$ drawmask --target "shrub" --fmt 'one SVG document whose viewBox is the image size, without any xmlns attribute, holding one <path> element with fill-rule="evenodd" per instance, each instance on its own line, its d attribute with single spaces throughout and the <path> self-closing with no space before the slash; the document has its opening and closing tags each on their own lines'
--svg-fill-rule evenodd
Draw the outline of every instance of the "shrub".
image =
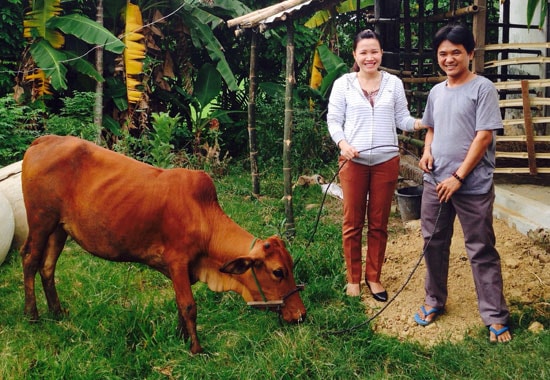
<svg viewBox="0 0 550 380">
<path fill-rule="evenodd" d="M 12 96 L 6 96 L 0 99 L 0 166 L 4 166 L 22 159 L 24 153 L 30 143 L 38 136 L 38 132 L 32 128 L 33 120 L 39 119 L 40 111 L 29 106 L 18 106 Z"/>
<path fill-rule="evenodd" d="M 170 142 L 176 126 L 180 119 L 179 115 L 172 117 L 168 114 L 163 112 L 161 113 L 153 113 L 152 116 L 154 133 L 152 133 L 152 137 L 149 141 L 151 147 L 150 150 L 150 163 L 158 167 L 165 168 L 172 168 L 174 165 L 175 155 L 173 151 L 175 146 Z"/>
<path fill-rule="evenodd" d="M 79 137 L 91 141 L 96 141 L 100 129 L 93 124 L 93 107 L 95 94 L 92 92 L 75 92 L 72 97 L 68 97 L 62 98 L 63 106 L 59 114 L 52 114 L 45 122 L 44 129 L 46 133 L 65 136 L 68 135 Z"/>
</svg>

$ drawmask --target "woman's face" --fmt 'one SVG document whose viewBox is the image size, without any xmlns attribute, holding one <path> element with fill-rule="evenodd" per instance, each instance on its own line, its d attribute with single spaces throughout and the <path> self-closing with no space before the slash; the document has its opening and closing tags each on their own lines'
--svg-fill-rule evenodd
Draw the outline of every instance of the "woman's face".
<svg viewBox="0 0 550 380">
<path fill-rule="evenodd" d="M 377 71 L 381 63 L 383 51 L 378 40 L 374 38 L 362 38 L 357 44 L 356 48 L 353 53 L 354 59 L 361 71 L 368 73 L 370 72 Z"/>
</svg>

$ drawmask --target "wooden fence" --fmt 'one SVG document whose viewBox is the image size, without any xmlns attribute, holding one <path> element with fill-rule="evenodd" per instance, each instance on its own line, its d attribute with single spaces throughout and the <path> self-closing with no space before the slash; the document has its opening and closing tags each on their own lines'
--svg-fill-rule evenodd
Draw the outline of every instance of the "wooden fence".
<svg viewBox="0 0 550 380">
<path fill-rule="evenodd" d="M 521 110 L 522 118 L 504 118 L 504 127 L 523 126 L 524 135 L 509 135 L 497 136 L 497 167 L 494 173 L 523 174 L 550 174 L 550 168 L 548 164 L 539 164 L 543 162 L 550 162 L 550 153 L 548 147 L 550 147 L 550 136 L 545 135 L 541 136 L 535 134 L 534 124 L 550 123 L 550 117 L 540 116 L 533 116 L 533 114 L 540 114 L 539 110 L 546 106 L 550 106 L 550 98 L 542 97 L 532 90 L 550 88 L 550 79 L 526 79 L 522 80 L 495 82 L 496 89 L 506 93 L 513 92 L 520 93 L 521 97 L 501 99 L 499 103 L 502 110 L 507 108 Z M 537 56 L 533 57 L 519 57 L 494 61 L 489 61 L 484 64 L 486 68 L 508 65 L 539 64 L 550 62 L 550 58 Z M 498 44 L 485 46 L 485 50 L 525 49 L 542 48 L 550 48 L 550 43 L 529 43 L 525 44 Z M 537 147 L 545 147 L 545 152 L 537 151 Z M 500 166 L 499 162 L 507 163 L 506 167 Z M 523 148 L 518 151 L 518 147 Z"/>
</svg>

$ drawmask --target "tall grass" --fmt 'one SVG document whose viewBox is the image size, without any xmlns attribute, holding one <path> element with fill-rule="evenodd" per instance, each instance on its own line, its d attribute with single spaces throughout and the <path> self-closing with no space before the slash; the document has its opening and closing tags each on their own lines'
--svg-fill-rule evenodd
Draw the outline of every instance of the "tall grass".
<svg viewBox="0 0 550 380">
<path fill-rule="evenodd" d="M 177 314 L 171 282 L 157 272 L 138 264 L 109 262 L 90 256 L 73 243 L 69 243 L 60 258 L 56 274 L 60 299 L 69 314 L 58 319 L 48 313 L 40 283 L 37 278 L 37 295 L 41 320 L 31 324 L 23 315 L 23 289 L 21 263 L 17 252 L 12 252 L 0 270 L 0 379 L 524 379 L 549 378 L 550 333 L 533 334 L 526 329 L 530 322 L 538 319 L 548 327 L 549 315 L 524 305 L 521 314 L 513 314 L 514 340 L 507 345 L 490 345 L 484 329 L 460 343 L 443 343 L 431 348 L 375 333 L 367 326 L 342 334 L 336 332 L 365 322 L 367 316 L 361 302 L 344 296 L 345 273 L 340 251 L 340 206 L 332 199 L 327 200 L 313 242 L 308 245 L 318 210 L 321 195 L 319 188 L 297 188 L 293 194 L 298 234 L 288 247 L 295 258 L 299 258 L 295 270 L 296 281 L 307 283 L 302 296 L 308 310 L 307 321 L 299 325 L 282 324 L 275 314 L 248 308 L 240 296 L 234 293 L 215 293 L 199 282 L 193 288 L 198 307 L 198 334 L 206 353 L 193 356 L 176 333 Z M 278 178 L 262 177 L 262 186 L 266 195 L 259 200 L 250 197 L 250 181 L 247 174 L 237 172 L 216 181 L 221 205 L 230 216 L 245 228 L 260 237 L 279 233 L 284 219 L 284 207 L 281 201 L 281 186 Z"/>
</svg>

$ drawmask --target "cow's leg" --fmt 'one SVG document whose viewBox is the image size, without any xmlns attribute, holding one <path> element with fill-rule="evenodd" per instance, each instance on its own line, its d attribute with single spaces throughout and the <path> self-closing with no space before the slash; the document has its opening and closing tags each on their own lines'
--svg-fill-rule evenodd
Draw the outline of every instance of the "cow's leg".
<svg viewBox="0 0 550 380">
<path fill-rule="evenodd" d="M 63 313 L 55 285 L 55 270 L 57 261 L 64 247 L 67 237 L 67 233 L 59 226 L 50 236 L 40 268 L 40 273 L 43 287 L 50 312 L 56 315 L 59 315 Z"/>
<path fill-rule="evenodd" d="M 197 309 L 195 301 L 193 297 L 187 264 L 174 264 L 169 265 L 170 277 L 174 287 L 176 297 L 176 301 L 179 313 L 178 326 L 179 333 L 183 333 L 185 341 L 190 337 L 190 349 L 193 354 L 202 352 L 202 348 L 199 342 L 196 330 L 196 325 Z"/>
<path fill-rule="evenodd" d="M 38 312 L 36 303 L 35 286 L 35 279 L 40 263 L 42 260 L 43 251 L 46 244 L 46 238 L 33 234 L 31 230 L 21 251 L 23 270 L 24 280 L 25 300 L 24 313 L 30 317 L 31 321 L 38 321 Z"/>
</svg>

